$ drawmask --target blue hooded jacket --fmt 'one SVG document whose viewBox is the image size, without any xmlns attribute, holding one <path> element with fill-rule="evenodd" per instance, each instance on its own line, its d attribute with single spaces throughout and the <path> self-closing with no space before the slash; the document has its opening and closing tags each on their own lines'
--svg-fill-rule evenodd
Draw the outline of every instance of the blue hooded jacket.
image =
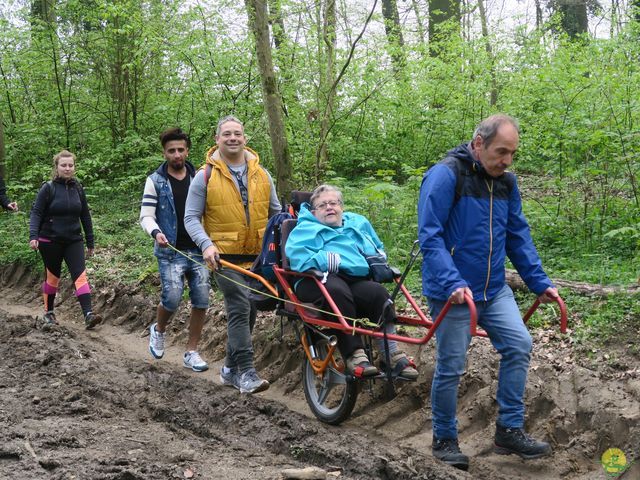
<svg viewBox="0 0 640 480">
<path fill-rule="evenodd" d="M 369 266 L 361 252 L 368 254 L 374 254 L 378 251 L 383 252 L 383 245 L 369 221 L 363 216 L 355 213 L 343 212 L 343 225 L 339 227 L 331 227 L 320 222 L 311 212 L 308 204 L 304 203 L 301 207 L 297 224 L 288 237 L 285 248 L 285 252 L 289 260 L 291 270 L 302 272 L 312 269 L 328 272 L 328 252 L 340 254 L 339 271 L 355 277 L 367 277 L 369 273 Z"/>
<path fill-rule="evenodd" d="M 515 175 L 508 172 L 497 178 L 489 176 L 482 166 L 472 155 L 468 144 L 463 144 L 450 151 L 445 159 L 432 167 L 425 173 L 421 187 L 418 208 L 418 235 L 423 257 L 422 274 L 423 294 L 430 298 L 446 300 L 455 289 L 468 286 L 473 292 L 474 301 L 489 301 L 505 286 L 505 259 L 507 255 L 531 291 L 538 295 L 554 285 L 543 271 L 541 261 L 532 240 L 529 226 L 523 214 L 521 200 Z"/>
</svg>

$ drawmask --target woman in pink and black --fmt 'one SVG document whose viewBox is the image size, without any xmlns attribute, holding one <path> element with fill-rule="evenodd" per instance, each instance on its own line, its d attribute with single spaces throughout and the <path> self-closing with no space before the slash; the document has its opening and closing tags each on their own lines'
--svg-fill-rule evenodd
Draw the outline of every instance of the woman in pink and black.
<svg viewBox="0 0 640 480">
<path fill-rule="evenodd" d="M 42 286 L 45 312 L 44 319 L 46 323 L 56 324 L 57 320 L 54 311 L 54 301 L 58 289 L 62 264 L 64 259 L 74 283 L 75 294 L 79 301 L 84 316 L 86 329 L 92 329 L 100 320 L 99 316 L 92 312 L 91 291 L 86 274 L 84 244 L 82 230 L 86 240 L 87 256 L 93 255 L 94 247 L 94 239 L 92 221 L 84 190 L 75 177 L 75 155 L 67 150 L 63 150 L 53 157 L 53 180 L 43 184 L 38 193 L 30 214 L 30 247 L 35 250 L 39 250 L 45 266 L 45 280 Z"/>
</svg>

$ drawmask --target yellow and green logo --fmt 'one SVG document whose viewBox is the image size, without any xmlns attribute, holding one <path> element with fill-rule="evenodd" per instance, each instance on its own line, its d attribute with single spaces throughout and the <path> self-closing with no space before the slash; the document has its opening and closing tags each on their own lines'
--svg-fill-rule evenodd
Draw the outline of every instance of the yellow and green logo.
<svg viewBox="0 0 640 480">
<path fill-rule="evenodd" d="M 624 472 L 627 467 L 627 460 L 624 452 L 617 448 L 610 448 L 604 452 L 601 458 L 601 462 L 605 471 L 608 476 L 616 476 Z"/>
</svg>

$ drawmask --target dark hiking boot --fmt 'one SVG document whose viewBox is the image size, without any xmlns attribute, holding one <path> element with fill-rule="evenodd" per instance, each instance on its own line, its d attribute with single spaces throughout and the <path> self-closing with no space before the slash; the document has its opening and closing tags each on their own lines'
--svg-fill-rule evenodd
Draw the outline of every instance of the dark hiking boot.
<svg viewBox="0 0 640 480">
<path fill-rule="evenodd" d="M 89 330 L 92 329 L 101 322 L 101 317 L 91 312 L 90 312 L 86 314 L 84 322 L 85 324 L 85 329 Z"/>
<path fill-rule="evenodd" d="M 552 450 L 549 443 L 538 441 L 533 438 L 526 433 L 523 428 L 508 428 L 496 425 L 495 443 L 494 452 L 502 455 L 515 454 L 524 459 L 532 459 L 544 457 L 550 455 Z"/>
<path fill-rule="evenodd" d="M 433 437 L 432 452 L 433 456 L 447 464 L 464 471 L 468 470 L 469 462 L 469 457 L 463 454 L 460 449 L 457 439 L 437 439 Z"/>
</svg>

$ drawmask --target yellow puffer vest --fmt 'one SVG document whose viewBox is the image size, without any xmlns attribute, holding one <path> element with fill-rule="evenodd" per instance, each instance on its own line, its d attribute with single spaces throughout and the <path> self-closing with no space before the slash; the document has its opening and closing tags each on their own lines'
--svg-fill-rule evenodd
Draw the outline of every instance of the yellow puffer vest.
<svg viewBox="0 0 640 480">
<path fill-rule="evenodd" d="M 258 255 L 261 249 L 262 240 L 268 219 L 271 185 L 267 174 L 259 164 L 259 158 L 256 152 L 245 146 L 245 157 L 248 167 L 247 176 L 249 223 L 247 218 L 240 193 L 227 166 L 221 158 L 215 146 L 207 152 L 205 159 L 208 164 L 212 165 L 211 176 L 207 186 L 206 206 L 203 218 L 203 227 L 221 254 L 235 254 Z"/>
</svg>

